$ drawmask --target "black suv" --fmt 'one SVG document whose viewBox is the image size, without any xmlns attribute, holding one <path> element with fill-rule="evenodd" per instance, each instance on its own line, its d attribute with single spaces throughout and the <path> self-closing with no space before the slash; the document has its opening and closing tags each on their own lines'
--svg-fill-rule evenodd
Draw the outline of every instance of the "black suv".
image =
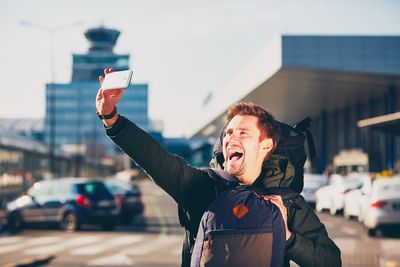
<svg viewBox="0 0 400 267">
<path fill-rule="evenodd" d="M 105 184 L 109 190 L 113 193 L 117 207 L 119 211 L 119 219 L 122 224 L 129 224 L 132 222 L 133 218 L 143 213 L 144 209 L 144 205 L 141 198 L 141 193 L 140 189 L 136 184 L 130 183 L 126 183 L 122 181 L 115 179 L 106 179 Z"/>
<path fill-rule="evenodd" d="M 26 194 L 7 204 L 7 219 L 9 227 L 14 230 L 17 230 L 25 224 L 34 223 L 59 223 L 62 228 L 68 231 L 74 231 L 80 228 L 81 224 L 87 223 L 92 224 L 99 224 L 104 230 L 110 230 L 114 228 L 116 222 L 118 210 L 117 210 L 113 194 L 109 191 L 102 180 L 82 178 L 62 178 L 37 182 L 28 190 Z"/>
</svg>

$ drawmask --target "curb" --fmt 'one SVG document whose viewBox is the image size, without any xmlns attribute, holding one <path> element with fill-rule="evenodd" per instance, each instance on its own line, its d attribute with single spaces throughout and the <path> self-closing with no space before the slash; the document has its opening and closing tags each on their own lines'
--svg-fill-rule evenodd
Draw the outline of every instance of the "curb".
<svg viewBox="0 0 400 267">
<path fill-rule="evenodd" d="M 32 258 L 27 258 L 15 263 L 10 263 L 2 265 L 0 266 L 3 267 L 29 267 L 38 266 L 49 263 L 51 260 L 55 258 L 55 256 L 51 255 L 42 255 Z"/>
</svg>

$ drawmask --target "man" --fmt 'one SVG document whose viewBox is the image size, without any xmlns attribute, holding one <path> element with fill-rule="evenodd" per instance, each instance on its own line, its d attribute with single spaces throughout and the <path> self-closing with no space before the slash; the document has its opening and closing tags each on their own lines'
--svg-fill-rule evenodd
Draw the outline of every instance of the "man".
<svg viewBox="0 0 400 267">
<path fill-rule="evenodd" d="M 189 216 L 194 225 L 198 226 L 201 218 L 206 209 L 216 196 L 215 187 L 208 170 L 191 167 L 181 158 L 168 152 L 149 135 L 127 119 L 116 112 L 116 105 L 123 95 L 123 90 L 108 90 L 104 91 L 100 89 L 96 98 L 96 109 L 106 128 L 107 135 L 133 160 L 146 171 L 155 182 L 168 193 Z M 226 162 L 225 170 L 230 174 L 235 176 L 242 184 L 251 184 L 256 181 L 262 173 L 262 166 L 264 162 L 273 151 L 279 139 L 279 128 L 276 124 L 272 115 L 260 107 L 253 104 L 239 103 L 231 107 L 228 114 L 223 142 L 223 154 Z M 309 206 L 301 205 L 302 209 L 289 211 L 289 222 L 286 208 L 280 196 L 271 196 L 269 200 L 280 208 L 285 223 L 287 244 L 285 263 L 288 267 L 290 259 L 302 266 L 341 266 L 340 251 L 328 236 L 324 226 Z M 182 260 L 182 266 L 189 266 L 190 257 L 183 255 Z M 113 69 L 106 69 L 105 74 L 111 73 Z M 193 239 L 188 245 L 193 247 Z M 104 77 L 99 77 L 101 84 Z"/>
</svg>

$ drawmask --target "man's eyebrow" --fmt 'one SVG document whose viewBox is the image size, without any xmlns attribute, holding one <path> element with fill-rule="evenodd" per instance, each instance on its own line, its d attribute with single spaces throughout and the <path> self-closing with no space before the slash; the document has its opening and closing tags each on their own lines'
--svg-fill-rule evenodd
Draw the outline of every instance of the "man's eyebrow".
<svg viewBox="0 0 400 267">
<path fill-rule="evenodd" d="M 247 131 L 248 131 L 251 129 L 244 127 L 240 128 L 238 128 L 238 130 Z"/>
<path fill-rule="evenodd" d="M 240 127 L 242 128 L 234 128 L 237 130 L 246 131 L 250 131 L 250 129 L 245 127 Z M 226 132 L 230 130 L 231 130 L 235 129 L 232 127 L 230 128 L 225 128 L 224 132 Z"/>
</svg>

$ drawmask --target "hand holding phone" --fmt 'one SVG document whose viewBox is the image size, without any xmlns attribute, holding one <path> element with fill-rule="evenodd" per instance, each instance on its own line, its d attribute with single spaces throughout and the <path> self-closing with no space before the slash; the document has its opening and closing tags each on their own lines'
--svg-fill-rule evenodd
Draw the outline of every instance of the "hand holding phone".
<svg viewBox="0 0 400 267">
<path fill-rule="evenodd" d="M 103 90 L 116 89 L 126 89 L 129 85 L 133 74 L 132 70 L 126 70 L 124 71 L 120 71 L 107 73 L 101 85 L 101 89 Z"/>
<path fill-rule="evenodd" d="M 106 68 L 104 71 L 105 76 L 99 76 L 99 81 L 101 86 L 97 93 L 96 98 L 96 113 L 103 115 L 108 115 L 112 113 L 119 101 L 122 97 L 125 91 L 120 89 L 128 87 L 132 74 L 126 73 L 128 74 L 127 79 L 121 78 L 123 79 L 116 79 L 117 77 L 113 75 L 114 71 L 110 68 Z M 105 125 L 108 127 L 112 125 L 118 117 L 114 116 L 112 121 L 108 120 L 104 120 Z M 107 89 L 102 89 L 106 78 L 107 76 L 109 80 L 108 84 L 110 85 L 103 87 Z M 119 82 L 111 83 L 111 81 L 115 81 L 115 79 Z M 121 74 L 116 75 L 120 76 Z M 121 80 L 123 81 L 121 84 Z M 126 74 L 121 76 L 127 75 Z"/>
</svg>

